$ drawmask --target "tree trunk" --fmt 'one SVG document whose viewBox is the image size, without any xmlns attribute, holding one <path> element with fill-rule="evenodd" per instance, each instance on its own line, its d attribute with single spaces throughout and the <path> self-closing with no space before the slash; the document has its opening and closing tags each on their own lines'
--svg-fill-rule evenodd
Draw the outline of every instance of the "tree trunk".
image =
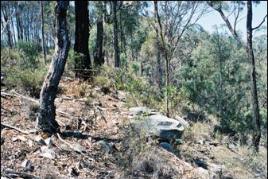
<svg viewBox="0 0 268 179">
<path fill-rule="evenodd" d="M 5 22 L 6 24 L 7 22 L 6 26 L 7 36 L 7 42 L 9 47 L 12 48 L 13 48 L 12 37 L 12 35 L 10 27 L 10 23 L 8 18 L 7 9 L 3 9 L 3 15 Z M 11 18 L 10 16 L 9 18 Z"/>
<path fill-rule="evenodd" d="M 104 62 L 103 44 L 103 15 L 102 13 L 96 18 L 98 18 L 97 21 L 97 34 L 96 45 L 94 55 L 94 64 L 97 66 L 99 66 L 103 64 Z M 100 4 L 101 12 L 103 12 L 103 7 L 102 2 L 98 2 L 102 4 Z"/>
<path fill-rule="evenodd" d="M 42 35 L 42 47 L 44 58 L 44 62 L 46 65 L 46 48 L 45 44 L 44 29 L 44 18 L 43 7 L 43 3 L 44 2 L 40 1 L 41 16 L 41 29 L 42 33 L 41 31 Z"/>
<path fill-rule="evenodd" d="M 117 14 L 116 16 L 117 10 L 117 1 L 113 1 L 113 23 L 114 39 L 114 53 L 115 67 L 120 67 L 120 53 L 118 45 L 118 29 Z"/>
<path fill-rule="evenodd" d="M 252 103 L 252 108 L 254 124 L 254 129 L 253 136 L 252 141 L 253 139 L 253 145 L 256 150 L 257 152 L 259 148 L 260 139 L 261 137 L 260 118 L 259 109 L 258 98 L 256 80 L 256 72 L 255 63 L 254 54 L 252 46 L 252 1 L 247 1 L 247 52 L 248 58 L 251 62 L 251 83 Z"/>
<path fill-rule="evenodd" d="M 170 82 L 169 75 L 170 77 L 169 67 L 170 59 L 167 47 L 166 48 L 166 43 L 165 41 L 160 18 L 158 11 L 158 6 L 157 1 L 154 1 L 154 13 L 157 22 L 158 22 L 160 37 L 161 37 L 162 45 L 164 53 L 165 63 L 165 75 L 166 79 L 165 83 L 166 91 L 166 114 L 168 118 L 170 116 L 169 103 L 169 86 Z"/>
<path fill-rule="evenodd" d="M 155 43 L 156 47 L 157 54 L 156 59 L 157 57 L 156 61 L 157 59 L 157 68 L 158 76 L 157 74 L 158 80 L 158 85 L 160 90 L 162 89 L 163 83 L 162 78 L 163 74 L 161 60 L 160 44 L 159 35 L 158 31 L 157 29 L 156 36 L 157 34 L 156 41 L 156 45 Z"/>
<path fill-rule="evenodd" d="M 21 20 L 20 16 L 21 12 L 21 8 L 19 4 L 18 3 L 17 1 L 15 8 L 16 12 L 15 17 L 16 15 L 16 19 L 17 33 L 18 41 L 23 40 L 23 29 Z"/>
<path fill-rule="evenodd" d="M 75 38 L 74 51 L 79 54 L 79 58 L 75 58 L 75 76 L 78 78 L 88 79 L 90 76 L 91 63 L 89 53 L 88 47 L 89 31 L 89 26 L 88 5 L 88 1 L 75 1 Z"/>
<path fill-rule="evenodd" d="M 57 36 L 56 53 L 53 58 L 47 75 L 42 87 L 40 95 L 40 112 L 37 119 L 37 124 L 40 129 L 45 132 L 54 133 L 59 131 L 59 126 L 55 119 L 56 111 L 54 103 L 56 96 L 59 82 L 63 73 L 69 49 L 69 44 L 70 44 L 68 35 L 67 24 L 66 18 L 67 10 L 69 3 L 68 1 L 58 1 L 55 8 L 56 16 Z"/>
</svg>

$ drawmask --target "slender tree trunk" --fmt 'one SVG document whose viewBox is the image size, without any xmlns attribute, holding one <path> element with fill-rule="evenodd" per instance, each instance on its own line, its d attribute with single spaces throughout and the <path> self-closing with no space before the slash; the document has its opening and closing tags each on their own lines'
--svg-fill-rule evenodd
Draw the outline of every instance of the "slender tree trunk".
<svg viewBox="0 0 268 179">
<path fill-rule="evenodd" d="M 54 133 L 59 131 L 59 125 L 55 119 L 56 111 L 54 103 L 56 96 L 59 82 L 64 71 L 66 61 L 68 54 L 70 42 L 69 41 L 68 33 L 66 16 L 69 3 L 68 1 L 57 1 L 57 4 L 55 8 L 56 16 L 57 36 L 56 53 L 53 58 L 47 75 L 42 87 L 40 95 L 40 112 L 38 116 L 37 121 L 38 128 L 45 132 Z"/>
<path fill-rule="evenodd" d="M 89 26 L 88 5 L 88 1 L 75 1 L 75 38 L 74 51 L 80 55 L 82 55 L 80 57 L 75 59 L 75 75 L 77 78 L 81 78 L 85 79 L 89 78 L 91 73 L 90 74 L 91 64 L 90 57 L 88 48 L 89 30 Z"/>
<path fill-rule="evenodd" d="M 158 76 L 157 74 L 158 78 L 158 85 L 160 90 L 162 89 L 163 83 L 162 79 L 163 77 L 162 78 L 163 74 L 161 60 L 160 44 L 159 33 L 157 29 L 156 36 L 157 34 L 156 39 L 156 45 L 155 43 L 157 52 L 156 56 L 157 60 L 156 58 L 157 62 L 157 68 Z"/>
<path fill-rule="evenodd" d="M 255 148 L 257 152 L 259 148 L 259 146 L 261 135 L 260 118 L 259 109 L 258 98 L 256 80 L 256 74 L 255 61 L 254 54 L 252 46 L 252 1 L 247 1 L 247 52 L 248 58 L 251 62 L 251 83 L 252 103 L 252 108 L 254 124 L 254 131 L 252 141 L 253 139 L 253 145 Z"/>
<path fill-rule="evenodd" d="M 114 39 L 114 53 L 115 67 L 120 67 L 120 53 L 118 43 L 118 29 L 117 14 L 116 16 L 117 12 L 117 1 L 113 1 L 113 23 Z"/>
<path fill-rule="evenodd" d="M 10 17 L 8 17 L 7 10 L 8 9 L 3 9 L 3 15 L 5 22 L 6 24 L 7 22 L 6 26 L 7 36 L 7 42 L 9 47 L 12 48 L 13 48 L 12 37 L 11 29 L 10 28 L 10 24 L 8 20 L 8 18 L 12 18 Z"/>
<path fill-rule="evenodd" d="M 160 37 L 161 37 L 162 45 L 164 51 L 165 65 L 165 75 L 166 79 L 165 83 L 166 89 L 166 114 L 168 118 L 170 116 L 169 103 L 169 93 L 170 75 L 169 69 L 170 58 L 168 53 L 168 49 L 167 49 L 162 28 L 162 26 L 160 18 L 158 11 L 158 6 L 157 1 L 154 1 L 154 10 L 156 21 L 158 22 Z"/>
<path fill-rule="evenodd" d="M 44 62 L 46 65 L 46 48 L 45 44 L 44 29 L 44 18 L 43 7 L 43 3 L 44 2 L 40 1 L 41 16 L 41 29 L 42 33 L 41 31 L 42 35 L 42 47 L 44 58 Z"/>
<path fill-rule="evenodd" d="M 94 53 L 94 64 L 97 66 L 99 66 L 103 64 L 104 62 L 103 44 L 103 14 L 101 14 L 103 13 L 99 14 L 99 16 L 97 20 L 97 32 L 96 47 Z M 100 4 L 101 12 L 103 12 L 103 6 L 102 2 L 98 2 L 102 4 Z"/>
<path fill-rule="evenodd" d="M 16 19 L 17 33 L 18 41 L 21 40 L 23 40 L 23 29 L 21 19 L 20 17 L 21 13 L 21 8 L 19 4 L 18 3 L 17 1 L 15 8 L 16 12 L 15 17 L 16 15 Z"/>
</svg>

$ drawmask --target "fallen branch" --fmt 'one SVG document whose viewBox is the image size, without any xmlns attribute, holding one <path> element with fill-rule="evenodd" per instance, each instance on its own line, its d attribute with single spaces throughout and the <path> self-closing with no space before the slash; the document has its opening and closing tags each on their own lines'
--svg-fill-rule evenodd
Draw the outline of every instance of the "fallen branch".
<svg viewBox="0 0 268 179">
<path fill-rule="evenodd" d="M 1 125 L 8 128 L 13 129 L 24 134 L 29 134 L 34 133 L 38 130 L 27 131 L 23 130 L 11 125 L 3 123 L 1 123 Z"/>
<path fill-rule="evenodd" d="M 20 94 L 13 90 L 11 92 L 15 94 L 5 93 L 7 92 L 1 92 L 1 95 L 4 94 L 2 95 L 14 97 L 19 97 L 35 103 L 38 104 L 39 104 L 39 101 L 30 97 L 25 96 Z M 77 116 L 73 116 L 70 114 L 62 111 L 56 110 L 56 112 L 61 114 L 65 116 L 65 117 L 72 118 L 77 118 Z"/>
<path fill-rule="evenodd" d="M 13 178 L 18 177 L 30 179 L 39 179 L 41 178 L 36 176 L 23 172 L 17 172 L 10 169 L 6 169 L 6 170 L 4 169 L 1 173 L 1 175 L 9 178 Z"/>
</svg>

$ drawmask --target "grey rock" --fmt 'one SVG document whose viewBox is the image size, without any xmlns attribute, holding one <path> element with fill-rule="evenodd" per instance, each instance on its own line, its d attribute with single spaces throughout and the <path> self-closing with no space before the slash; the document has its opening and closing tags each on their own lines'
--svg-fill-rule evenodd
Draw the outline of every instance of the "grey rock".
<svg viewBox="0 0 268 179">
<path fill-rule="evenodd" d="M 31 161 L 29 160 L 24 160 L 21 165 L 22 168 L 23 166 L 23 170 L 26 172 L 28 171 L 32 172 L 34 170 L 34 166 L 33 166 Z"/>
<path fill-rule="evenodd" d="M 161 142 L 160 145 L 161 147 L 170 152 L 173 152 L 174 151 L 172 145 L 166 142 Z"/>
<path fill-rule="evenodd" d="M 176 116 L 175 119 L 181 123 L 185 128 L 187 128 L 191 125 L 188 124 L 190 123 L 188 122 L 184 119 L 178 116 Z"/>
<path fill-rule="evenodd" d="M 198 174 L 198 178 L 203 179 L 209 179 L 210 178 L 209 171 L 201 167 L 199 167 L 195 169 L 196 173 Z"/>
<path fill-rule="evenodd" d="M 138 132 L 142 133 L 144 132 L 146 136 L 155 136 L 168 141 L 175 139 L 181 138 L 182 132 L 183 134 L 184 129 L 183 125 L 178 121 L 174 119 L 166 117 L 166 116 L 159 114 L 155 114 L 157 115 L 153 115 L 145 117 L 144 118 L 143 120 L 135 121 L 134 120 L 135 125 L 134 125 Z"/>
<path fill-rule="evenodd" d="M 41 152 L 40 156 L 51 159 L 55 159 L 56 155 L 57 154 L 53 151 L 55 150 L 50 149 L 46 146 L 42 146 L 41 148 Z"/>
<path fill-rule="evenodd" d="M 150 115 L 158 113 L 155 111 L 155 110 L 147 108 L 148 107 L 144 107 L 140 106 L 141 107 L 135 107 L 129 108 L 130 113 L 135 116 L 140 115 L 146 115 L 144 114 Z"/>
<path fill-rule="evenodd" d="M 51 147 L 53 143 L 51 137 L 48 138 L 44 140 L 44 141 L 48 147 Z"/>
<path fill-rule="evenodd" d="M 101 149 L 102 150 L 106 153 L 108 153 L 112 150 L 112 146 L 107 142 L 103 140 L 101 140 L 96 143 L 99 145 L 100 145 Z"/>
</svg>

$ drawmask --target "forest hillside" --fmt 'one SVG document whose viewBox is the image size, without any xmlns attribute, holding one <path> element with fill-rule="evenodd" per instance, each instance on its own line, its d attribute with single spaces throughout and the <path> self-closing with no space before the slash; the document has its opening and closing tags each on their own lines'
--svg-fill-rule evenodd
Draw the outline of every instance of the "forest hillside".
<svg viewBox="0 0 268 179">
<path fill-rule="evenodd" d="M 263 179 L 267 177 L 267 10 L 255 11 L 262 6 L 267 6 L 267 2 L 257 1 L 123 1 L 1 1 L 1 179 L 14 178 L 36 179 L 49 178 L 102 178 L 135 179 L 142 178 L 151 179 Z M 210 22 L 209 17 L 221 22 Z M 211 28 L 207 29 L 209 23 Z"/>
</svg>

